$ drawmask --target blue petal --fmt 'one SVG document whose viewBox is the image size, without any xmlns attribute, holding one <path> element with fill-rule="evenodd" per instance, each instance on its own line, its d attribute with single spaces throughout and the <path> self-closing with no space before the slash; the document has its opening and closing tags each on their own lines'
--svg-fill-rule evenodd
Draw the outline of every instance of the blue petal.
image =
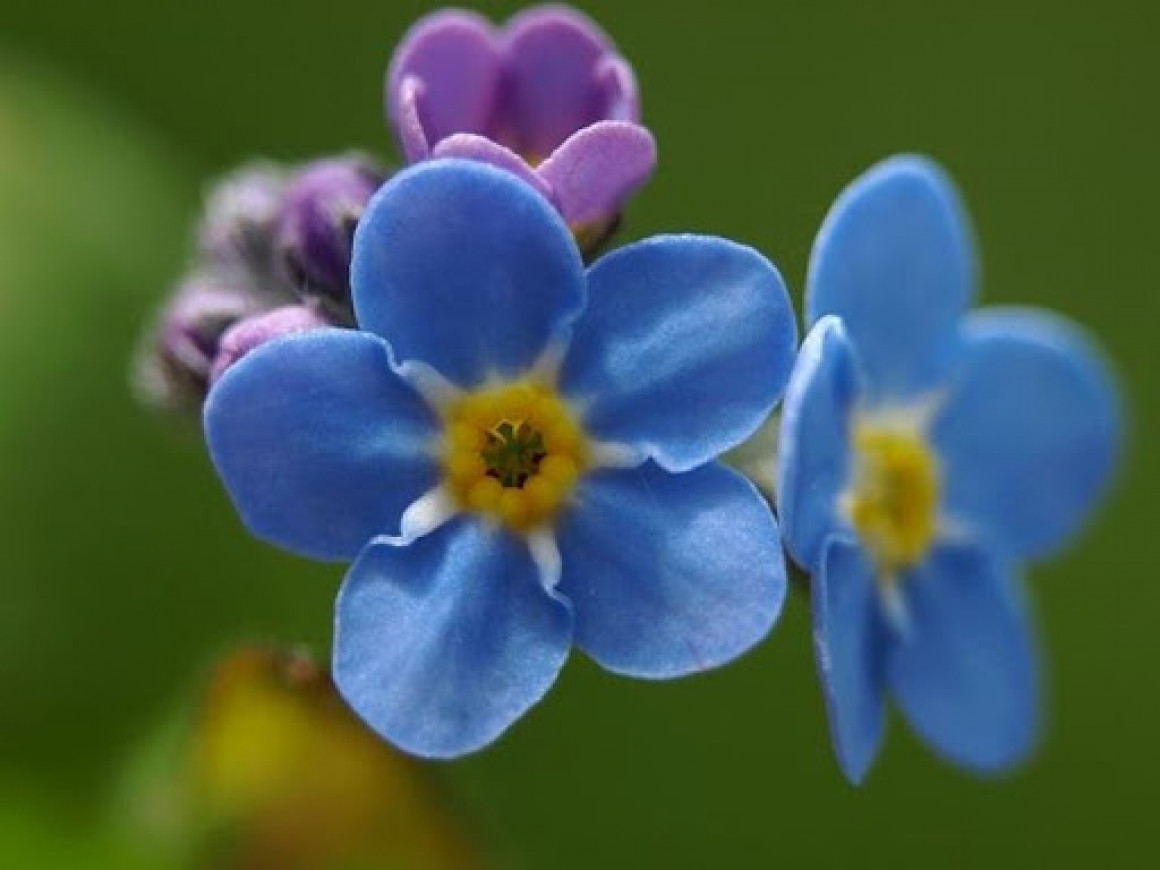
<svg viewBox="0 0 1160 870">
<path fill-rule="evenodd" d="M 578 501 L 557 530 L 564 571 L 559 590 L 571 600 L 576 616 L 576 644 L 606 669 L 632 676 L 657 679 L 675 677 L 721 665 L 743 653 L 766 636 L 780 613 L 786 588 L 784 563 L 772 514 L 751 483 L 716 462 L 683 474 L 670 474 L 649 463 L 635 469 L 598 472 L 586 479 L 577 493 Z"/>
<path fill-rule="evenodd" d="M 932 386 L 944 371 L 953 345 L 957 320 L 970 303 L 975 285 L 975 263 L 969 226 L 951 182 L 935 165 L 919 157 L 895 157 L 874 167 L 852 183 L 836 200 L 817 238 L 811 258 L 807 291 L 807 313 L 810 324 L 829 313 L 842 317 L 865 373 L 869 390 L 874 398 L 899 399 Z"/>
<path fill-rule="evenodd" d="M 812 575 L 811 598 L 817 666 L 828 713 L 832 740 L 841 766 L 848 779 L 855 784 L 861 783 L 878 753 L 884 734 L 883 672 L 884 630 L 874 569 L 857 546 L 838 538 L 830 538 L 824 550 L 821 570 Z"/>
<path fill-rule="evenodd" d="M 856 397 L 856 378 L 851 354 L 841 320 L 827 316 L 817 323 L 804 342 L 792 375 L 784 404 L 778 449 L 778 476 L 777 493 L 779 517 L 788 549 L 796 561 L 812 573 L 820 570 L 824 541 L 842 526 L 837 502 L 848 478 L 849 457 L 849 419 Z"/>
<path fill-rule="evenodd" d="M 571 233 L 549 203 L 514 175 L 477 162 L 437 159 L 400 172 L 371 200 L 356 231 L 352 257 L 352 293 L 359 325 L 388 339 L 398 362 L 421 361 L 461 386 L 473 386 L 492 373 L 510 377 L 524 372 L 554 340 L 561 337 L 584 303 L 584 270 Z"/>
<path fill-rule="evenodd" d="M 970 316 L 965 327 L 965 358 L 941 416 L 934 422 L 933 437 L 944 460 L 946 513 L 1017 558 L 1040 557 L 1054 550 L 1077 531 L 1109 484 L 1118 456 L 1121 439 L 1119 406 L 1113 380 L 1099 351 L 1068 322 L 1044 312 L 993 309 Z"/>
<path fill-rule="evenodd" d="M 378 735 L 412 754 L 430 757 L 455 757 L 487 746 L 546 694 L 566 660 L 571 646 L 572 620 L 567 605 L 549 596 L 540 584 L 539 575 L 523 542 L 496 528 L 465 517 L 403 548 L 381 543 L 370 546 L 351 569 L 337 600 L 334 663 L 335 682 L 346 701 Z"/>
<path fill-rule="evenodd" d="M 436 482 L 438 470 L 427 454 L 437 424 L 426 404 L 390 369 L 388 347 L 379 338 L 355 331 L 326 329 L 284 338 L 259 347 L 229 369 L 212 390 L 205 405 L 205 432 L 211 456 L 246 525 L 255 535 L 301 555 L 322 559 L 353 559 L 373 536 L 397 531 L 402 511 Z"/>
<path fill-rule="evenodd" d="M 922 738 L 947 759 L 985 774 L 998 772 L 1023 760 L 1035 746 L 1039 728 L 1039 679 L 1034 641 L 1015 582 L 1005 566 L 976 548 L 937 545 L 924 565 L 903 581 L 908 624 L 887 656 L 886 677 L 905 716 Z"/>
<path fill-rule="evenodd" d="M 597 438 L 634 447 L 670 471 L 685 471 L 712 459 L 746 439 L 764 422 L 783 392 L 796 349 L 796 324 L 784 285 L 775 268 L 756 251 L 721 239 L 691 236 L 657 237 L 622 249 L 598 262 L 589 272 L 590 306 L 578 323 L 562 374 L 563 389 L 587 408 L 586 425 Z"/>
</svg>

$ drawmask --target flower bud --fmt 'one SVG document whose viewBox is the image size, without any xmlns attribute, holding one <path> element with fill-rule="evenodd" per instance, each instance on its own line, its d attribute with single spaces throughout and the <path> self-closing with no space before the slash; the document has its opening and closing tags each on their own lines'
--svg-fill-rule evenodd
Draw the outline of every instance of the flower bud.
<svg viewBox="0 0 1160 870">
<path fill-rule="evenodd" d="M 140 397 L 150 404 L 170 410 L 195 412 L 199 410 L 208 390 L 212 365 L 218 354 L 219 342 L 224 332 L 238 320 L 259 310 L 257 303 L 246 291 L 202 274 L 186 280 L 163 310 L 157 323 L 137 357 L 135 379 Z"/>
<path fill-rule="evenodd" d="M 255 283 L 262 284 L 269 283 L 273 272 L 274 256 L 274 233 L 289 181 L 288 173 L 273 163 L 259 162 L 243 166 L 222 178 L 209 192 L 199 230 L 199 254 L 205 266 L 243 270 Z"/>
<path fill-rule="evenodd" d="M 319 303 L 340 319 L 350 319 L 349 270 L 353 235 L 366 203 L 383 182 L 386 174 L 365 157 L 346 156 L 320 160 L 306 166 L 292 183 L 286 195 L 276 228 L 277 255 L 286 278 L 301 298 Z"/>
<path fill-rule="evenodd" d="M 311 307 L 303 305 L 291 305 L 243 318 L 232 325 L 221 335 L 209 375 L 209 384 L 214 383 L 231 366 L 260 345 L 277 338 L 330 325 L 329 321 Z"/>
</svg>

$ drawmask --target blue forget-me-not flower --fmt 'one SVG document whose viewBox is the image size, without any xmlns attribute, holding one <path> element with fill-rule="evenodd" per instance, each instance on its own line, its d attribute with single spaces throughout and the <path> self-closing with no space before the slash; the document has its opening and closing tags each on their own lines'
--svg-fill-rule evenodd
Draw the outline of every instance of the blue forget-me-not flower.
<svg viewBox="0 0 1160 870">
<path fill-rule="evenodd" d="M 990 309 L 965 314 L 976 289 L 976 265 L 970 230 L 952 185 L 939 169 L 920 158 L 898 157 L 878 165 L 852 184 L 835 203 L 814 245 L 807 291 L 808 334 L 787 390 L 780 444 L 778 484 L 779 511 L 788 551 L 810 573 L 816 653 L 837 756 L 848 778 L 861 782 L 878 751 L 884 734 L 884 696 L 890 694 L 914 730 L 944 758 L 980 773 L 995 773 L 1023 759 L 1036 744 L 1040 707 L 1036 649 L 1022 588 L 1019 563 L 1050 554 L 1074 533 L 1108 484 L 1119 449 L 1119 416 L 1115 390 L 1098 351 L 1070 324 L 1043 311 Z"/>
<path fill-rule="evenodd" d="M 777 527 L 769 509 L 750 483 L 715 460 L 761 425 L 780 397 L 795 355 L 796 328 L 782 279 L 760 253 L 722 239 L 692 236 L 658 237 L 621 249 L 585 271 L 569 229 L 548 201 L 513 175 L 479 163 L 435 160 L 397 174 L 369 203 L 355 236 L 350 276 L 358 330 L 322 329 L 265 343 L 226 371 L 206 401 L 205 425 L 213 460 L 246 524 L 257 536 L 311 558 L 354 561 L 337 600 L 334 675 L 344 698 L 377 733 L 414 754 L 447 757 L 476 750 L 493 740 L 549 690 L 574 644 L 610 671 L 645 678 L 673 678 L 730 661 L 767 635 L 783 604 L 785 577 Z"/>
</svg>

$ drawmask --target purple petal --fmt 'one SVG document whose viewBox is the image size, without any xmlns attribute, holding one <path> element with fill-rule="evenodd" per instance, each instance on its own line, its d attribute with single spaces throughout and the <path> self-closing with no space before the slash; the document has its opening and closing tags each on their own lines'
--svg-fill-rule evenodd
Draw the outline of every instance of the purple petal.
<svg viewBox="0 0 1160 870">
<path fill-rule="evenodd" d="M 199 410 L 209 387 L 212 363 L 217 353 L 223 333 L 239 320 L 260 310 L 261 303 L 246 285 L 225 282 L 221 276 L 195 275 L 186 279 L 161 313 L 155 327 L 139 352 L 135 375 L 137 387 L 143 399 L 152 405 L 174 411 Z"/>
<path fill-rule="evenodd" d="M 639 94 L 635 74 L 631 66 L 624 58 L 617 56 L 608 56 L 599 62 L 596 71 L 597 82 L 601 92 L 602 114 L 605 119 L 639 123 L 641 115 Z"/>
<path fill-rule="evenodd" d="M 656 166 L 656 147 L 654 139 L 647 129 L 632 123 L 613 121 L 603 121 L 580 130 L 565 141 L 539 168 L 538 173 L 551 189 L 562 215 L 571 226 L 583 225 L 610 218 L 616 214 L 627 198 L 648 180 Z"/>
<path fill-rule="evenodd" d="M 460 158 L 485 163 L 514 174 L 554 204 L 552 192 L 549 186 L 519 155 L 502 145 L 482 136 L 466 133 L 453 135 L 439 142 L 432 151 L 432 158 Z"/>
<path fill-rule="evenodd" d="M 404 159 L 410 164 L 426 159 L 430 153 L 430 145 L 420 115 L 419 103 L 424 97 L 426 89 L 424 84 L 417 76 L 408 76 L 403 79 L 398 89 L 398 99 L 396 107 L 391 110 L 391 119 L 399 139 Z"/>
<path fill-rule="evenodd" d="M 227 369 L 253 350 L 271 340 L 289 335 L 329 326 L 329 322 L 313 309 L 302 305 L 291 305 L 239 320 L 222 335 L 210 375 L 210 384 L 215 383 Z"/>
<path fill-rule="evenodd" d="M 598 68 L 603 59 L 614 54 L 608 37 L 587 17 L 572 10 L 556 7 L 532 9 L 513 18 L 505 29 L 504 70 L 504 107 L 510 129 L 505 131 L 516 151 L 533 158 L 550 154 L 572 133 L 603 118 L 602 98 L 604 91 L 598 78 Z"/>
<path fill-rule="evenodd" d="M 424 17 L 410 29 L 393 56 L 387 76 L 387 111 L 408 160 L 414 162 L 427 156 L 429 146 L 452 134 L 462 132 L 485 132 L 491 124 L 495 108 L 500 76 L 498 41 L 489 22 L 479 15 L 459 10 L 448 10 Z"/>
<path fill-rule="evenodd" d="M 385 180 L 387 174 L 367 158 L 357 155 L 319 159 L 306 166 L 291 184 L 280 212 L 276 233 L 276 242 L 281 266 L 297 294 L 308 299 L 320 298 L 343 309 L 349 309 L 349 265 L 353 232 L 369 199 Z"/>
</svg>

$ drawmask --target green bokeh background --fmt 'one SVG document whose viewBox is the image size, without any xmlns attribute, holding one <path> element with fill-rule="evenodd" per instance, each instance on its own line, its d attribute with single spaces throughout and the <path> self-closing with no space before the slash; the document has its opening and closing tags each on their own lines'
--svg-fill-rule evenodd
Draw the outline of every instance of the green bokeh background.
<svg viewBox="0 0 1160 870">
<path fill-rule="evenodd" d="M 1116 864 L 1154 854 L 1160 691 L 1160 592 L 1155 555 L 1160 294 L 1156 252 L 1158 19 L 1150 4 L 855 2 L 652 3 L 584 2 L 635 64 L 661 155 L 657 177 L 631 208 L 626 237 L 689 229 L 734 237 L 763 249 L 800 292 L 812 237 L 835 193 L 870 163 L 901 149 L 928 152 L 947 164 L 967 195 L 983 254 L 985 301 L 1052 306 L 1085 323 L 1114 356 L 1132 414 L 1128 461 L 1107 509 L 1066 555 L 1031 572 L 1050 669 L 1050 728 L 1038 758 L 1003 782 L 977 782 L 931 758 L 896 722 L 878 767 L 861 791 L 846 786 L 832 758 L 813 668 L 806 602 L 794 599 L 770 641 L 732 668 L 668 685 L 612 678 L 577 655 L 548 699 L 487 753 L 441 768 L 507 865 L 524 868 L 817 866 L 1070 866 L 1093 859 Z M 6 4 L 0 29 L 0 864 L 7 866 L 89 866 L 58 845 L 99 812 L 110 779 L 181 688 L 221 649 L 239 636 L 308 641 L 325 651 L 340 568 L 300 562 L 252 540 L 240 527 L 208 465 L 196 435 L 140 411 L 126 384 L 136 333 L 185 263 L 188 227 L 208 179 L 253 154 L 292 159 L 354 147 L 392 154 L 381 111 L 381 77 L 396 37 L 430 4 L 392 0 L 18 2 Z M 477 4 L 500 19 L 518 4 Z"/>
</svg>

